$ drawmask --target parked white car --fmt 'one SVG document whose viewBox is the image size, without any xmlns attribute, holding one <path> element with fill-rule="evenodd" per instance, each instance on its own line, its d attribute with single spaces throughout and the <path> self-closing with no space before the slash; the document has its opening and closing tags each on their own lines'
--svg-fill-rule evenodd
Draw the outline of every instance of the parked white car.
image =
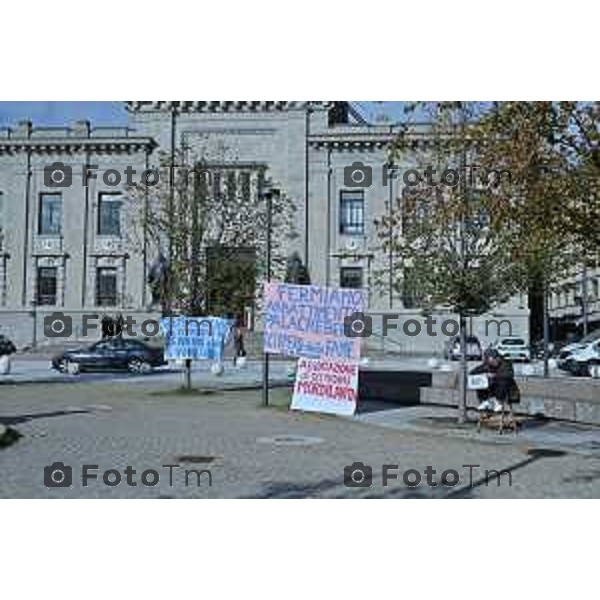
<svg viewBox="0 0 600 600">
<path fill-rule="evenodd" d="M 578 349 L 572 352 L 566 361 L 565 366 L 567 371 L 576 376 L 590 376 L 593 368 L 595 371 L 600 364 L 600 340 L 596 340 L 583 345 L 580 345 Z"/>
<path fill-rule="evenodd" d="M 504 357 L 514 361 L 518 361 L 531 362 L 531 351 L 529 346 L 523 338 L 519 337 L 508 337 L 504 338 L 501 338 L 493 347 Z"/>
<path fill-rule="evenodd" d="M 597 329 L 581 339 L 580 341 L 572 343 L 562 347 L 558 355 L 558 368 L 564 370 L 569 370 L 568 365 L 569 361 L 574 353 L 575 353 L 586 347 L 589 343 L 600 340 L 600 329 Z"/>
</svg>

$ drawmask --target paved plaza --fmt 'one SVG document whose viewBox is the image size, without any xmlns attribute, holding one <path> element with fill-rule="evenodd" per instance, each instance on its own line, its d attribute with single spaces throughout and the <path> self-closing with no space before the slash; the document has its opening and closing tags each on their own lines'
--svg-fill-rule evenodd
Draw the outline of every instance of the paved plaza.
<svg viewBox="0 0 600 600">
<path fill-rule="evenodd" d="M 477 434 L 473 425 L 461 429 L 451 423 L 451 410 L 415 407 L 366 412 L 353 419 L 291 413 L 285 408 L 290 394 L 285 389 L 272 390 L 273 407 L 263 408 L 259 391 L 218 391 L 190 394 L 177 393 L 171 382 L 140 380 L 136 382 L 91 380 L 87 385 L 0 385 L 0 421 L 24 436 L 11 446 L 0 448 L 0 498 L 485 498 L 600 497 L 600 436 L 597 429 L 551 424 L 543 433 L 525 430 L 520 436 L 501 436 L 489 431 Z M 73 468 L 73 487 L 48 489 L 44 484 L 44 468 L 58 461 Z M 372 487 L 347 488 L 344 481 L 345 468 L 358 462 L 373 469 Z M 121 484 L 113 487 L 103 484 L 104 472 L 113 469 L 123 474 Z M 406 487 L 402 476 L 408 471 L 422 473 L 422 484 L 415 488 Z M 143 471 L 158 471 L 161 480 L 154 486 L 141 483 Z M 82 487 L 82 465 L 98 465 L 88 472 L 97 476 Z M 459 472 L 460 480 L 456 485 L 442 485 L 442 473 L 448 471 L 446 481 L 453 484 L 453 471 Z M 388 485 L 382 486 L 383 465 L 390 465 Z M 138 485 L 129 485 L 125 473 L 129 465 L 137 472 L 130 479 Z M 426 474 L 429 467 L 437 472 L 428 476 L 437 487 L 428 485 Z M 498 478 L 486 471 L 508 471 Z M 152 473 L 146 473 L 146 483 L 154 483 Z"/>
</svg>

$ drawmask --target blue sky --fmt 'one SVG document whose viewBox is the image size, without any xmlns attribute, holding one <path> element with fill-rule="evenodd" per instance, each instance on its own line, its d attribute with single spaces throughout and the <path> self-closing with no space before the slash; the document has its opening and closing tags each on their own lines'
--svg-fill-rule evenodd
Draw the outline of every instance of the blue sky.
<svg viewBox="0 0 600 600">
<path fill-rule="evenodd" d="M 0 128 L 15 124 L 19 121 L 29 119 L 36 125 L 59 126 L 68 124 L 76 120 L 89 119 L 94 125 L 123 125 L 128 123 L 128 115 L 124 108 L 124 102 L 99 102 L 0 102 Z M 372 121 L 378 114 L 385 113 L 393 120 L 398 120 L 401 115 L 401 102 L 355 102 L 355 106 Z"/>
<path fill-rule="evenodd" d="M 0 102 L 0 127 L 15 124 L 20 120 L 30 119 L 36 125 L 45 125 L 56 126 L 69 124 L 73 121 L 87 119 L 98 125 L 114 124 L 118 125 L 127 123 L 128 117 L 122 102 Z"/>
</svg>

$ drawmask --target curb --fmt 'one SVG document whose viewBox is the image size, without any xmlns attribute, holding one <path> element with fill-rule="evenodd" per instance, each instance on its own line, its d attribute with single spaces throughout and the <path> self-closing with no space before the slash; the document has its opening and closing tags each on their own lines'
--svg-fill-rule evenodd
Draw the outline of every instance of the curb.
<svg viewBox="0 0 600 600">
<path fill-rule="evenodd" d="M 0 378 L 0 386 L 5 385 L 29 385 L 40 384 L 47 385 L 45 384 L 70 383 L 78 383 L 77 379 L 70 378 L 64 377 L 66 378 L 56 378 L 47 377 L 49 378 L 26 379 L 12 379 L 9 377 L 7 378 Z"/>
<path fill-rule="evenodd" d="M 90 380 L 76 376 L 61 377 L 20 380 L 10 379 L 0 379 L 0 387 L 4 385 L 8 386 L 29 385 L 66 384 L 101 383 L 109 382 L 101 379 Z M 201 389 L 209 391 L 255 391 L 262 390 L 262 383 L 251 383 L 245 384 L 222 385 L 203 385 Z M 272 380 L 269 385 L 269 389 L 288 387 L 293 387 L 293 383 L 286 380 Z M 132 379 L 123 378 L 122 380 L 118 380 L 118 382 L 125 382 L 132 381 Z M 116 381 L 110 380 L 111 384 Z"/>
<path fill-rule="evenodd" d="M 263 388 L 261 383 L 252 383 L 250 384 L 240 384 L 228 386 L 227 385 L 219 386 L 203 386 L 195 389 L 200 392 L 221 392 L 254 391 L 261 391 Z M 293 384 L 283 380 L 281 381 L 271 381 L 269 385 L 269 390 L 275 389 L 292 388 Z"/>
</svg>

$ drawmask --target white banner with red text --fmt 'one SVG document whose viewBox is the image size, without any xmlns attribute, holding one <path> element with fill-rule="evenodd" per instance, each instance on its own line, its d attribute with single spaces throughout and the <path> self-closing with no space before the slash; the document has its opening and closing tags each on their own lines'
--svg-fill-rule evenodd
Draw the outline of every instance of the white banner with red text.
<svg viewBox="0 0 600 600">
<path fill-rule="evenodd" d="M 357 406 L 359 369 L 358 363 L 341 361 L 307 359 L 302 357 L 298 362 L 296 379 L 291 409 L 310 412 L 318 412 L 350 416 L 355 414 Z"/>
</svg>

